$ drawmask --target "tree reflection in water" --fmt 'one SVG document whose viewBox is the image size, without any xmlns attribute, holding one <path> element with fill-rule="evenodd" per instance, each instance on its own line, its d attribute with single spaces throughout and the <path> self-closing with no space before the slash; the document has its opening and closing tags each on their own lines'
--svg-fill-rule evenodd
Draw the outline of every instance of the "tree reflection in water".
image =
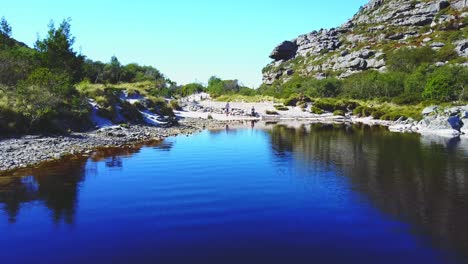
<svg viewBox="0 0 468 264">
<path fill-rule="evenodd" d="M 416 135 L 391 133 L 379 127 L 357 126 L 309 125 L 294 128 L 279 125 L 265 131 L 270 134 L 273 152 L 278 160 L 285 160 L 284 157 L 293 157 L 294 163 L 306 170 L 313 171 L 319 166 L 324 166 L 336 171 L 337 177 L 346 177 L 356 191 L 364 195 L 375 207 L 401 221 L 411 223 L 415 231 L 430 236 L 437 246 L 455 248 L 462 252 L 468 252 L 468 173 L 468 147 L 458 139 L 447 140 L 439 139 L 430 139 Z M 90 157 L 77 157 L 65 159 L 39 168 L 22 171 L 13 176 L 0 177 L 0 205 L 8 216 L 10 222 L 14 224 L 23 205 L 33 202 L 42 202 L 52 213 L 53 222 L 74 224 L 80 186 L 86 176 L 97 174 L 97 168 L 89 165 L 89 161 L 105 161 L 106 166 L 121 168 L 125 165 L 123 157 L 133 155 L 139 152 L 143 145 L 130 148 L 105 149 L 96 152 Z M 238 129 L 223 129 L 209 133 L 212 138 L 222 134 L 236 134 Z M 173 145 L 167 142 L 160 144 L 156 142 L 150 146 L 169 152 Z M 306 174 L 313 178 L 313 173 Z"/>
<path fill-rule="evenodd" d="M 467 143 L 462 144 L 460 139 L 452 139 L 428 138 L 413 134 L 403 134 L 393 133 L 379 127 L 355 126 L 312 125 L 296 128 L 289 128 L 285 126 L 276 126 L 270 131 L 273 149 L 278 156 L 293 155 L 296 162 L 304 169 L 312 169 L 319 162 L 321 166 L 328 166 L 338 170 L 338 174 L 349 178 L 353 188 L 364 195 L 373 204 L 382 211 L 400 220 L 411 223 L 415 231 L 432 237 L 436 246 L 457 248 L 462 252 L 468 253 L 468 166 Z"/>
<path fill-rule="evenodd" d="M 37 168 L 21 170 L 10 176 L 4 176 L 0 177 L 0 205 L 8 216 L 9 223 L 15 223 L 22 206 L 32 202 L 42 202 L 52 213 L 52 218 L 55 223 L 63 222 L 67 224 L 73 224 L 75 216 L 75 212 L 78 201 L 79 186 L 85 180 L 85 176 L 97 175 L 97 168 L 87 167 L 88 160 L 95 162 L 104 160 L 107 167 L 113 167 L 122 168 L 124 164 L 122 158 L 131 156 L 139 152 L 142 147 L 147 146 L 159 147 L 160 142 L 152 142 L 148 144 L 136 145 L 132 147 L 101 149 L 97 151 L 90 157 L 81 156 L 65 158 L 59 161 L 46 164 Z M 164 150 L 170 149 L 171 145 L 164 144 L 162 146 Z"/>
</svg>

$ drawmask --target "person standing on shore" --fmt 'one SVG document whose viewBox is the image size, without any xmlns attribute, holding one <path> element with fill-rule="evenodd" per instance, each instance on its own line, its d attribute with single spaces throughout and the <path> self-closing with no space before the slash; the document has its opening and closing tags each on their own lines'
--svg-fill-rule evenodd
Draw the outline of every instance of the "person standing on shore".
<svg viewBox="0 0 468 264">
<path fill-rule="evenodd" d="M 226 115 L 227 117 L 229 114 L 230 109 L 230 105 L 228 101 L 225 107 Z"/>
<path fill-rule="evenodd" d="M 452 113 L 449 118 L 448 121 L 454 130 L 458 131 L 460 134 L 464 134 L 461 130 L 461 129 L 464 125 L 464 123 L 459 116 L 459 113 Z"/>
</svg>

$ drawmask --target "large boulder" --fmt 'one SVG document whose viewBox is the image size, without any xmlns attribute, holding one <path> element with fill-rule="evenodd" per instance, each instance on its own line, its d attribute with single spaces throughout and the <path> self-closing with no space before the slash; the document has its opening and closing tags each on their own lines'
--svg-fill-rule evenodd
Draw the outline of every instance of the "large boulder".
<svg viewBox="0 0 468 264">
<path fill-rule="evenodd" d="M 274 49 L 270 56 L 270 58 L 274 59 L 276 61 L 284 60 L 288 60 L 294 58 L 298 49 L 298 46 L 293 42 L 289 41 L 285 41 L 282 43 Z"/>
</svg>

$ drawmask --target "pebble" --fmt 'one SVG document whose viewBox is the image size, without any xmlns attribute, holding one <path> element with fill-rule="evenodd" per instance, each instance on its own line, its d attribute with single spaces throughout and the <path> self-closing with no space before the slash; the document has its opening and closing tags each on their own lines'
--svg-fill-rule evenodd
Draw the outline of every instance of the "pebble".
<svg viewBox="0 0 468 264">
<path fill-rule="evenodd" d="M 201 131 L 203 127 L 214 128 L 225 126 L 226 123 L 222 121 L 191 119 L 182 120 L 180 125 L 166 128 L 161 127 L 139 126 L 133 126 L 127 129 L 122 128 L 117 126 L 84 133 L 75 133 L 70 136 L 51 137 L 31 136 L 25 136 L 21 138 L 4 139 L 0 139 L 0 174 L 5 174 L 10 171 L 22 168 L 34 166 L 40 163 L 47 161 L 56 160 L 70 154 L 91 154 L 96 149 L 102 147 L 122 147 L 147 141 L 160 140 L 169 136 L 184 134 L 188 135 L 198 131 Z"/>
</svg>

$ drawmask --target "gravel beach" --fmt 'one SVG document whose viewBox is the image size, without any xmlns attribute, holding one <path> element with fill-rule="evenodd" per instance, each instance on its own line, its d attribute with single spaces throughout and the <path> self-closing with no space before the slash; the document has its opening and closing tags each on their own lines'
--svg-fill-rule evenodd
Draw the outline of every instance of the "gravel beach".
<svg viewBox="0 0 468 264">
<path fill-rule="evenodd" d="M 179 135 L 189 135 L 200 131 L 205 128 L 210 129 L 225 127 L 227 123 L 234 121 L 223 121 L 194 119 L 186 118 L 179 123 L 181 125 L 164 128 L 160 127 L 142 126 L 133 126 L 126 128 L 118 126 L 108 127 L 93 131 L 84 133 L 75 133 L 65 136 L 25 136 L 17 138 L 10 138 L 0 139 L 0 174 L 7 174 L 15 170 L 23 168 L 31 167 L 43 162 L 56 160 L 69 155 L 88 154 L 99 148 L 120 147 L 128 146 L 139 143 L 152 141 L 161 140 L 167 137 Z"/>
</svg>

